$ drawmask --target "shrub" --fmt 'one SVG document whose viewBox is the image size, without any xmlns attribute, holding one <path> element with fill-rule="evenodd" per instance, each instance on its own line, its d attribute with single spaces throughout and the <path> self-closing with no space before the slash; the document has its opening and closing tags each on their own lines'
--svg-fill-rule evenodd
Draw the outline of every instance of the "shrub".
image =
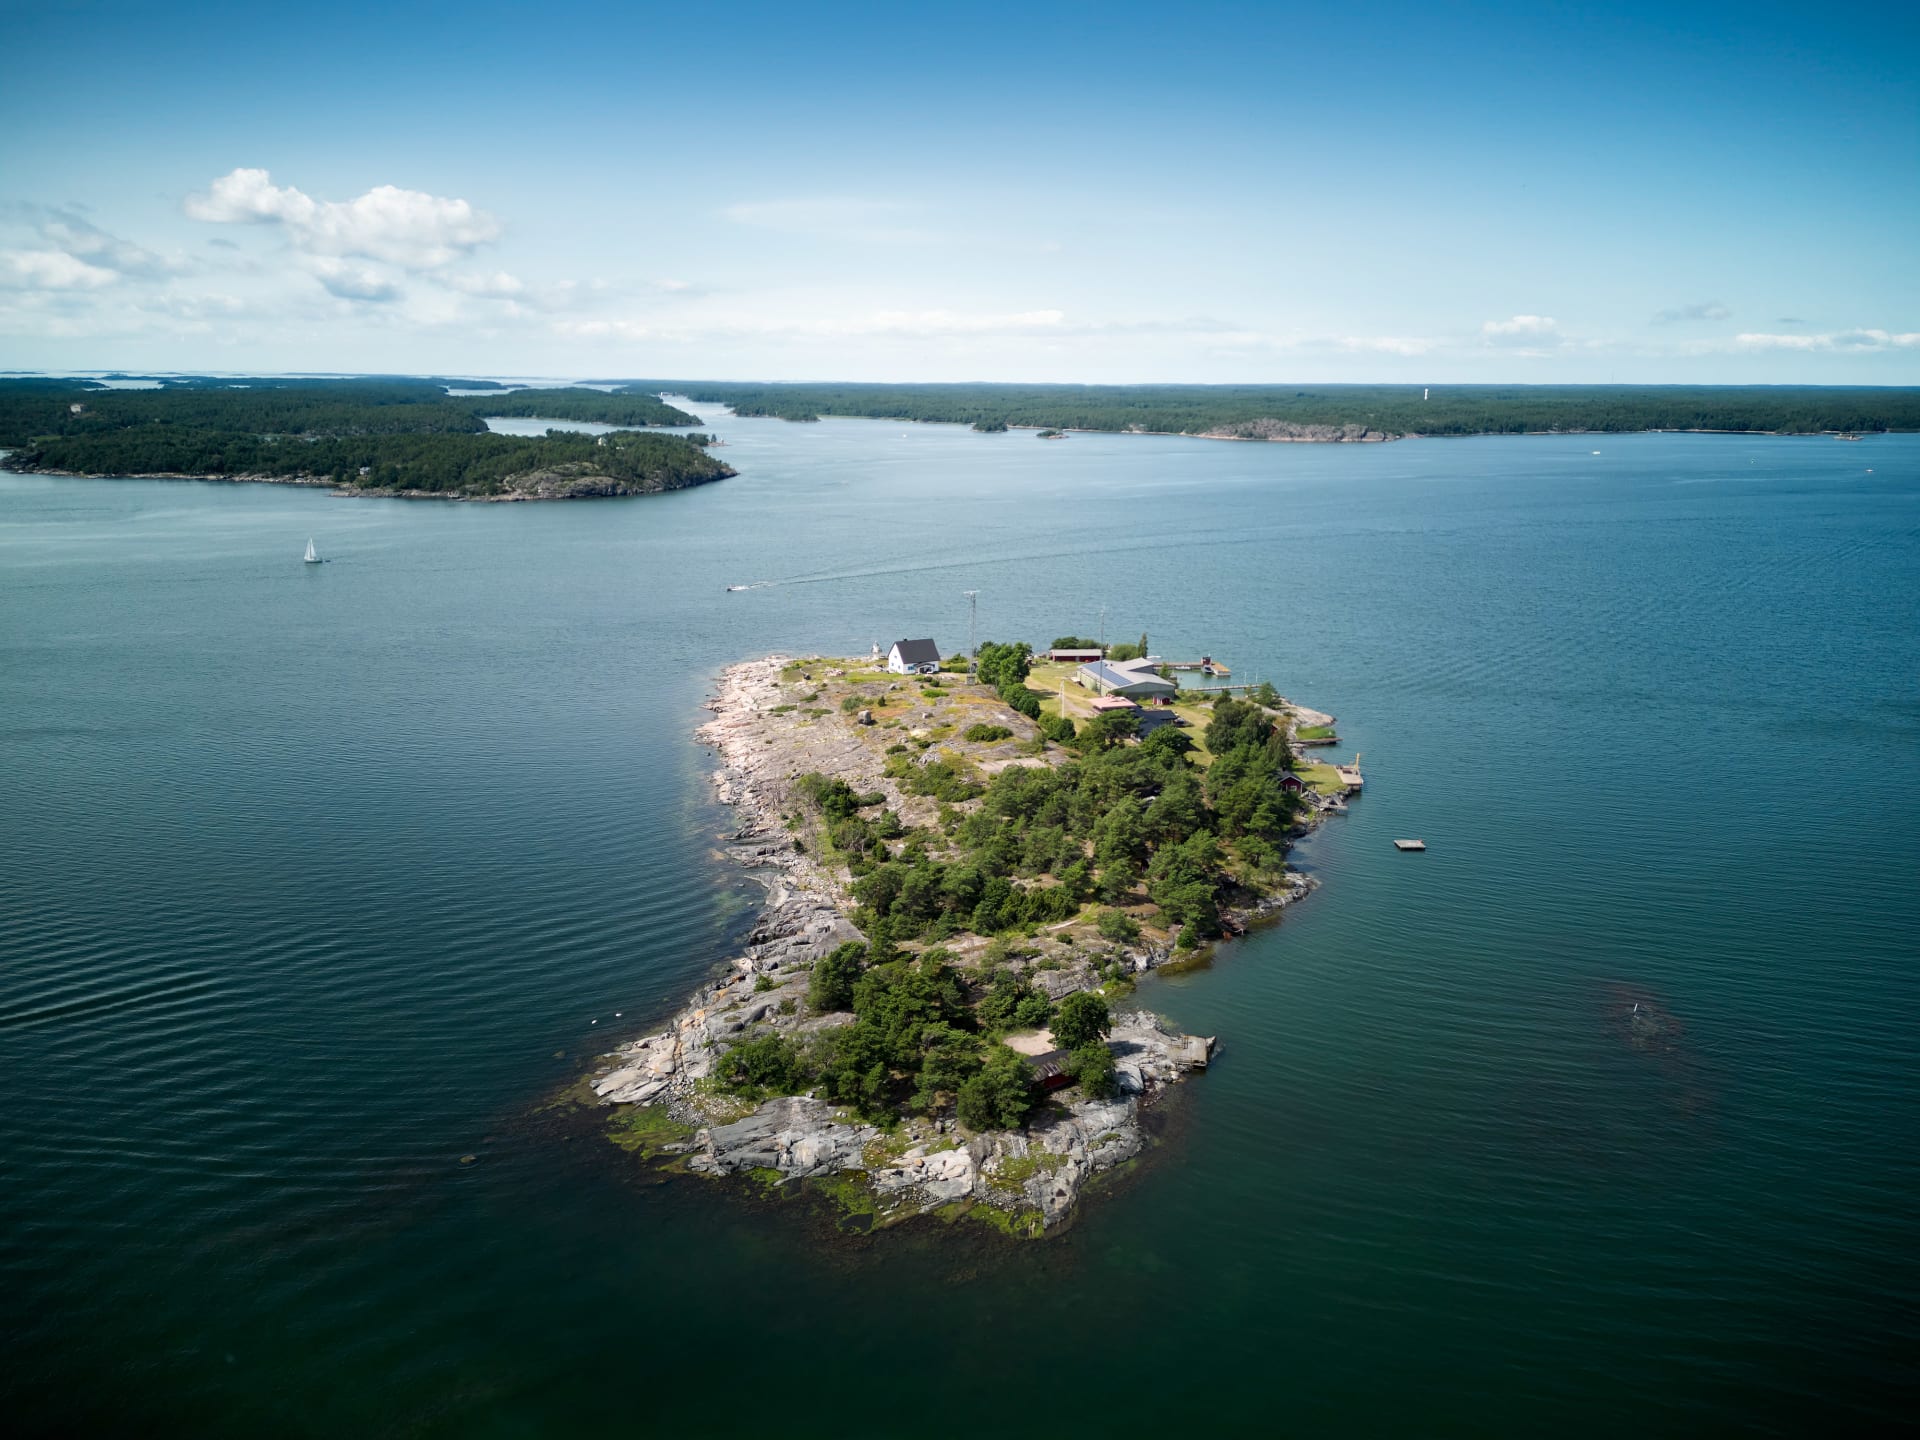
<svg viewBox="0 0 1920 1440">
<path fill-rule="evenodd" d="M 988 723 L 976 723 L 963 732 L 963 739 L 973 742 L 989 743 L 1011 738 L 1013 731 L 1007 727 Z"/>
<path fill-rule="evenodd" d="M 764 1091 L 782 1094 L 794 1093 L 805 1085 L 806 1074 L 798 1053 L 791 1041 L 784 1035 L 771 1034 L 748 1041 L 726 1052 L 716 1068 L 717 1077 L 725 1087 L 737 1093 L 749 1095 Z"/>
<path fill-rule="evenodd" d="M 1102 937 L 1117 944 L 1126 944 L 1139 940 L 1140 927 L 1133 917 L 1120 910 L 1109 909 L 1102 912 L 1097 921 L 1097 928 Z"/>
<path fill-rule="evenodd" d="M 1115 1065 L 1111 1052 L 1105 1042 L 1095 1041 L 1073 1049 L 1067 1061 L 1067 1070 L 1090 1098 L 1110 1099 L 1117 1093 L 1118 1087 Z"/>
</svg>

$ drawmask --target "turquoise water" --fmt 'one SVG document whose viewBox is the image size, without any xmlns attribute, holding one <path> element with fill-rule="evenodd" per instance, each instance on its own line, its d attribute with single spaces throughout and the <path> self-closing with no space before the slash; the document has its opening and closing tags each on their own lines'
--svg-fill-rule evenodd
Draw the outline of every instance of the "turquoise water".
<svg viewBox="0 0 1920 1440">
<path fill-rule="evenodd" d="M 1456 1435 L 1852 1431 L 1907 1415 L 1920 1392 L 1920 1086 L 1920 439 L 1510 438 L 1323 448 L 1081 435 L 1063 443 L 858 420 L 799 426 L 711 417 L 737 479 L 640 501 L 537 506 L 348 501 L 281 487 L 0 477 L 0 1286 L 6 1411 L 30 1429 L 199 1434 L 911 1433 L 976 1425 L 1019 1436 L 1130 1426 Z M 1326 886 L 1281 923 L 1139 998 L 1222 1042 L 1221 1060 L 1164 1111 L 1158 1156 L 1042 1247 L 936 1228 L 841 1238 L 808 1207 L 646 1174 L 575 1119 L 538 1108 L 595 1053 L 667 1013 L 751 925 L 753 891 L 711 856 L 720 825 L 690 733 L 716 669 L 742 655 L 966 636 L 965 589 L 979 589 L 982 638 L 1147 630 L 1162 653 L 1208 652 L 1340 717 L 1347 748 L 1364 751 L 1369 793 L 1295 854 Z M 309 534 L 331 564 L 299 564 Z"/>
</svg>

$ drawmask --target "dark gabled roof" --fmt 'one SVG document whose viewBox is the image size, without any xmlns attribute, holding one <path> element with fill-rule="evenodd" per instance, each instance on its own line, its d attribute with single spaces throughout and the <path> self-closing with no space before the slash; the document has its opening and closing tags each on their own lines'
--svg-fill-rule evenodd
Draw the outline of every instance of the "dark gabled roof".
<svg viewBox="0 0 1920 1440">
<path fill-rule="evenodd" d="M 1026 1058 L 1037 1082 L 1044 1083 L 1068 1077 L 1067 1063 L 1069 1056 L 1065 1050 L 1056 1049 Z"/>
<path fill-rule="evenodd" d="M 929 639 L 903 639 L 896 642 L 893 648 L 898 651 L 902 662 L 910 664 L 929 663 L 939 664 L 941 657 L 934 640 Z"/>
</svg>

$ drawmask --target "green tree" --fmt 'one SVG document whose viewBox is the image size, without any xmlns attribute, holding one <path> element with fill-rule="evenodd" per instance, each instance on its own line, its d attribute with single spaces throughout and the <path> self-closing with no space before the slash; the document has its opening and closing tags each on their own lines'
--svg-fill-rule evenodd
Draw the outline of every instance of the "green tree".
<svg viewBox="0 0 1920 1440">
<path fill-rule="evenodd" d="M 1077 749 L 1089 754 L 1114 748 L 1137 733 L 1139 715 L 1129 711 L 1109 711 L 1098 714 L 1078 727 L 1075 743 Z"/>
<path fill-rule="evenodd" d="M 1110 1099 L 1118 1092 L 1115 1062 L 1109 1047 L 1101 1041 L 1093 1041 L 1073 1049 L 1067 1061 L 1067 1070 L 1090 1098 Z"/>
<path fill-rule="evenodd" d="M 943 1023 L 926 1026 L 921 1036 L 922 1060 L 912 1102 L 916 1110 L 929 1114 L 956 1099 L 963 1085 L 982 1068 L 981 1043 L 978 1037 Z"/>
<path fill-rule="evenodd" d="M 1032 647 L 1025 642 L 1006 643 L 985 642 L 979 647 L 976 663 L 976 671 L 981 682 L 999 690 L 1024 682 L 1031 668 Z"/>
<path fill-rule="evenodd" d="M 868 941 L 868 962 L 875 967 L 889 965 L 898 958 L 899 952 L 894 942 L 894 927 L 890 916 L 884 913 L 878 916 L 869 928 Z"/>
<path fill-rule="evenodd" d="M 1274 731 L 1273 720 L 1259 706 L 1229 699 L 1217 704 L 1205 731 L 1206 747 L 1218 758 L 1242 746 L 1263 747 Z"/>
<path fill-rule="evenodd" d="M 852 1007 L 855 985 L 863 970 L 868 947 L 857 942 L 845 942 L 816 961 L 809 978 L 808 1002 L 818 1012 L 846 1011 Z"/>
<path fill-rule="evenodd" d="M 1097 928 L 1102 937 L 1117 944 L 1128 944 L 1139 940 L 1140 928 L 1134 918 L 1123 911 L 1112 909 L 1102 910 L 1097 922 Z"/>
<path fill-rule="evenodd" d="M 1057 1046 L 1070 1051 L 1104 1040 L 1111 1030 L 1111 1017 L 1107 1001 L 1095 992 L 1081 991 L 1067 996 L 1059 1003 L 1051 1030 Z"/>
<path fill-rule="evenodd" d="M 1034 1100 L 1034 1084 L 1031 1070 L 1024 1058 L 1003 1045 L 992 1047 L 980 1072 L 963 1082 L 957 1095 L 956 1112 L 961 1122 L 974 1131 L 1017 1128 L 1023 1124 Z"/>
</svg>

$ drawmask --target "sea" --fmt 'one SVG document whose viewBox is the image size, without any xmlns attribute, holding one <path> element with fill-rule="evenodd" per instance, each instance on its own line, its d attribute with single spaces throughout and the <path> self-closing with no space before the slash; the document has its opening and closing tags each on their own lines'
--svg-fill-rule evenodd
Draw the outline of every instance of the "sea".
<svg viewBox="0 0 1920 1440">
<path fill-rule="evenodd" d="M 548 504 L 408 503 L 265 485 L 0 476 L 0 1407 L 13 1434 L 256 1436 L 1379 1434 L 1469 1436 L 1865 1433 L 1912 1421 L 1920 1387 L 1920 440 L 1711 435 L 1502 437 L 1330 446 L 970 430 L 864 419 L 794 424 L 697 407 L 737 477 L 661 497 Z M 1340 759 L 1360 754 L 1366 792 L 1292 855 L 1322 886 L 1281 920 L 1134 998 L 1219 1044 L 1215 1064 L 1154 1111 L 1155 1148 L 1041 1244 L 933 1221 L 853 1235 L 816 1199 L 660 1173 L 607 1142 L 604 1117 L 561 1098 L 604 1051 L 657 1025 L 742 944 L 761 892 L 715 850 L 728 824 L 694 733 L 722 666 L 766 653 L 860 653 L 922 635 L 964 649 L 977 590 L 977 639 L 1139 638 L 1170 659 L 1208 655 L 1338 719 Z"/>
</svg>

